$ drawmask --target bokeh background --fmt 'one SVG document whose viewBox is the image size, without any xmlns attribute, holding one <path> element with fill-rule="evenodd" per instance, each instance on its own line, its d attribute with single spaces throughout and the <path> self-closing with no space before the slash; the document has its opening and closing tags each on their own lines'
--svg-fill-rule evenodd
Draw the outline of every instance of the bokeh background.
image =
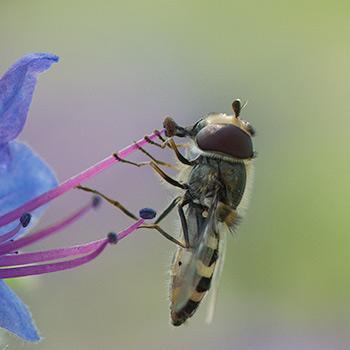
<svg viewBox="0 0 350 350">
<path fill-rule="evenodd" d="M 0 70 L 2 75 L 12 63 L 27 53 L 50 52 L 60 56 L 60 62 L 40 77 L 28 120 L 20 139 L 28 143 L 53 166 L 60 182 L 158 128 L 166 115 L 171 115 L 182 125 L 190 125 L 211 111 L 230 113 L 233 99 L 250 100 L 241 116 L 256 127 L 255 149 L 258 153 L 254 187 L 247 216 L 240 228 L 238 238 L 228 238 L 226 261 L 221 281 L 214 323 L 205 325 L 206 305 L 202 305 L 189 324 L 177 329 L 170 326 L 167 296 L 167 273 L 174 246 L 154 231 L 138 231 L 91 263 L 75 270 L 39 277 L 22 279 L 15 289 L 32 311 L 43 339 L 40 344 L 32 345 L 2 333 L 0 348 L 15 349 L 214 349 L 349 349 L 350 339 L 349 131 L 350 93 L 349 1 L 253 1 L 158 1 L 1 1 L 0 5 Z M 85 183 L 120 201 L 135 212 L 146 205 L 160 211 L 173 196 L 149 168 L 138 169 L 124 164 L 118 164 Z M 131 221 L 106 203 L 99 211 L 92 213 L 59 235 L 37 245 L 36 249 L 46 249 L 91 241 L 128 226 Z M 53 202 L 42 217 L 40 228 L 70 213 L 89 199 L 88 193 L 72 191 Z M 158 159 L 171 160 L 172 154 L 147 147 Z M 164 228 L 174 232 L 175 215 L 164 222 Z M 133 154 L 131 160 L 145 160 L 142 155 Z"/>
</svg>

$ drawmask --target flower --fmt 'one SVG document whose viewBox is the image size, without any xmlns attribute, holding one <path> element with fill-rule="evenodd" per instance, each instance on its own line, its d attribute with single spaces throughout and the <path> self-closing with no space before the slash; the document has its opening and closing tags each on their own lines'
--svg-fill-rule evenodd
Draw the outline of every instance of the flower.
<svg viewBox="0 0 350 350">
<path fill-rule="evenodd" d="M 57 185 L 57 181 L 53 173 L 46 163 L 37 156 L 29 147 L 22 143 L 13 141 L 23 129 L 39 74 L 47 70 L 54 63 L 58 61 L 58 57 L 50 54 L 31 54 L 20 59 L 6 72 L 0 81 L 0 211 L 0 215 L 12 210 L 31 199 Z M 26 340 L 33 341 L 40 340 L 34 325 L 29 312 L 24 304 L 6 284 L 2 279 L 0 285 L 0 327 L 4 328 Z M 14 229 L 17 223 L 12 222 L 0 228 L 0 237 Z M 32 216 L 35 220 L 43 209 L 42 207 L 32 212 Z M 14 238 L 24 233 L 25 227 L 15 234 Z"/>
<path fill-rule="evenodd" d="M 46 163 L 33 152 L 29 147 L 22 143 L 13 141 L 21 132 L 25 123 L 28 111 L 30 106 L 38 75 L 46 70 L 54 63 L 58 61 L 58 57 L 50 54 L 30 54 L 17 61 L 4 75 L 0 81 L 0 175 L 1 179 L 0 188 L 0 215 L 13 209 L 42 193 L 58 185 L 57 181 L 53 173 Z M 8 230 L 13 228 L 13 223 L 0 228 L 0 235 Z M 31 213 L 34 218 L 38 215 L 42 208 L 35 213 Z"/>
<path fill-rule="evenodd" d="M 55 272 L 72 268 L 86 263 L 97 257 L 108 245 L 115 244 L 142 225 L 145 220 L 154 218 L 156 214 L 152 209 L 145 208 L 140 211 L 140 220 L 133 216 L 136 221 L 133 225 L 117 234 L 111 233 L 105 238 L 82 245 L 31 253 L 18 253 L 18 249 L 30 245 L 59 231 L 79 218 L 91 209 L 98 206 L 99 200 L 95 198 L 75 213 L 53 225 L 27 236 L 22 237 L 26 231 L 26 227 L 36 221 L 40 213 L 48 202 L 83 182 L 118 161 L 115 156 L 111 155 L 102 161 L 59 185 L 52 171 L 47 164 L 26 145 L 14 140 L 23 129 L 37 81 L 38 75 L 50 68 L 52 64 L 58 62 L 59 58 L 55 55 L 42 53 L 33 53 L 25 56 L 16 62 L 5 74 L 0 81 L 0 242 L 0 327 L 27 341 L 34 342 L 41 340 L 34 325 L 32 317 L 24 303 L 7 285 L 2 279 Z M 147 143 L 145 138 L 121 150 L 117 155 L 120 159 Z M 151 140 L 165 132 L 161 131 L 154 133 L 147 138 Z M 57 262 L 52 262 L 53 260 L 72 258 Z"/>
</svg>

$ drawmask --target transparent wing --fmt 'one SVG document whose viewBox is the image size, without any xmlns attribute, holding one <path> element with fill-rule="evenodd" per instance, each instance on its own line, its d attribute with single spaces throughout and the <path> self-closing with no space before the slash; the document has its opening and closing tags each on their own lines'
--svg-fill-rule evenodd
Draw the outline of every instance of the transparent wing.
<svg viewBox="0 0 350 350">
<path fill-rule="evenodd" d="M 194 246 L 193 250 L 193 254 L 191 258 L 184 273 L 185 279 L 183 284 L 177 301 L 174 305 L 175 311 L 180 311 L 187 303 L 189 299 L 195 290 L 202 276 L 197 273 L 197 263 L 200 259 L 205 265 L 208 265 L 211 260 L 214 253 L 214 249 L 207 249 L 208 243 L 213 231 L 214 222 L 215 218 L 215 214 L 218 202 L 217 197 L 215 196 L 208 211 L 208 215 L 206 219 L 202 228 L 202 232 L 199 234 L 199 238 Z"/>
<path fill-rule="evenodd" d="M 220 278 L 222 273 L 226 250 L 226 236 L 227 238 L 226 230 L 222 230 L 224 231 L 220 231 L 219 253 L 219 257 L 218 257 L 216 269 L 215 269 L 210 293 L 211 293 L 209 302 L 207 318 L 206 319 L 206 323 L 209 324 L 212 322 L 214 315 L 216 300 L 219 283 Z"/>
</svg>

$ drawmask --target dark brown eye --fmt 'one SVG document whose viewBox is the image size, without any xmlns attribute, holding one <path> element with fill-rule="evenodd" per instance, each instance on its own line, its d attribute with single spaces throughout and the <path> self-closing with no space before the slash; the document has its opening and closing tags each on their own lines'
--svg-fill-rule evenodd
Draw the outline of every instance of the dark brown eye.
<svg viewBox="0 0 350 350">
<path fill-rule="evenodd" d="M 237 126 L 230 124 L 210 124 L 200 130 L 196 137 L 196 142 L 199 148 L 204 151 L 211 151 L 223 153 L 240 159 L 247 159 L 253 157 L 253 147 L 251 137 Z"/>
</svg>

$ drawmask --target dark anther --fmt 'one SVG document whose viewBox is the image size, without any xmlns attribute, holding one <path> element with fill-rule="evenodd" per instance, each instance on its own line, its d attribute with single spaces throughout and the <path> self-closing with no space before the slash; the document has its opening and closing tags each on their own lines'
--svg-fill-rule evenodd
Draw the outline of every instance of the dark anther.
<svg viewBox="0 0 350 350">
<path fill-rule="evenodd" d="M 27 227 L 31 220 L 31 216 L 32 217 L 30 213 L 24 212 L 26 213 L 23 213 L 20 219 L 20 224 L 21 222 L 22 227 Z"/>
<path fill-rule="evenodd" d="M 156 211 L 151 208 L 144 208 L 139 211 L 139 216 L 144 219 L 153 219 L 156 215 L 157 214 Z"/>
<path fill-rule="evenodd" d="M 101 197 L 97 196 L 93 196 L 92 201 L 92 206 L 93 208 L 97 208 L 101 205 L 102 201 Z"/>
<path fill-rule="evenodd" d="M 118 242 L 118 238 L 116 233 L 112 232 L 110 232 L 107 237 L 108 238 L 108 242 L 111 244 L 116 244 Z"/>
</svg>

